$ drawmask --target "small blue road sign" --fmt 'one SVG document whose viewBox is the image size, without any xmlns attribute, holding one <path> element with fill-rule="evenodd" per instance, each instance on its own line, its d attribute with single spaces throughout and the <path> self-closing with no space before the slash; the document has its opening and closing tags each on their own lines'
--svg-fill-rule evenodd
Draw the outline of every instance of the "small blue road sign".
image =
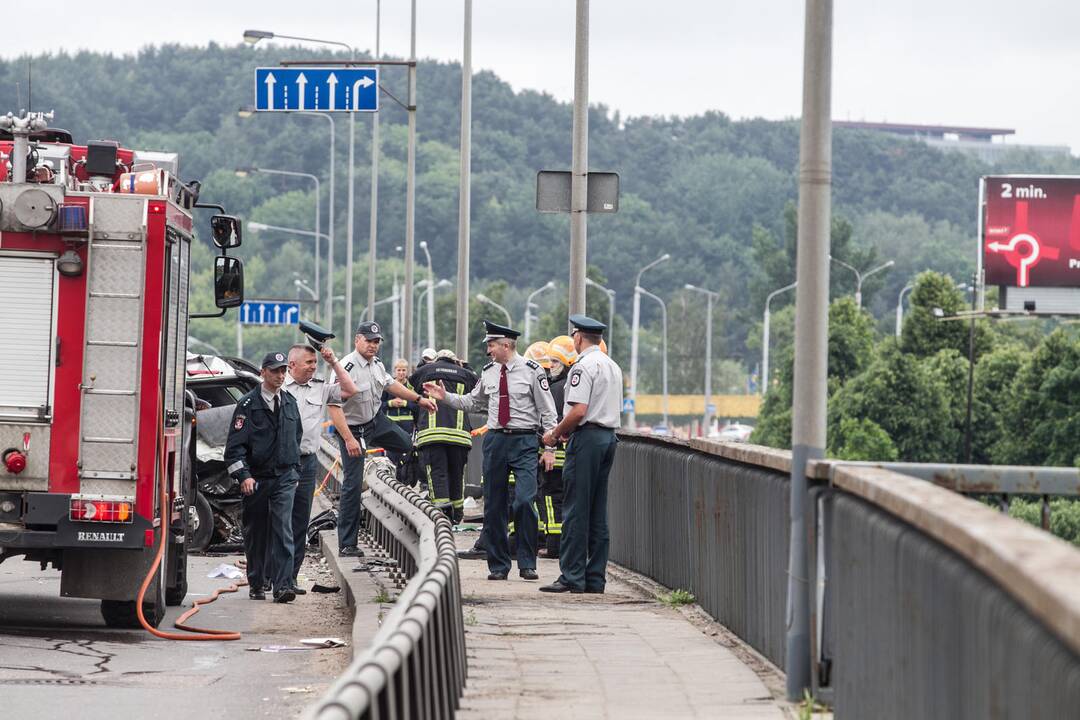
<svg viewBox="0 0 1080 720">
<path fill-rule="evenodd" d="M 245 301 L 240 308 L 240 320 L 242 324 L 257 325 L 293 325 L 299 321 L 300 311 L 300 302 L 259 301 Z"/>
<path fill-rule="evenodd" d="M 628 397 L 623 399 L 622 406 L 622 412 L 627 413 L 634 412 L 635 402 L 633 398 Z"/>
<path fill-rule="evenodd" d="M 711 416 L 716 414 L 716 405 L 713 403 L 709 403 L 706 407 L 707 414 Z"/>
<path fill-rule="evenodd" d="M 379 108 L 379 80 L 377 68 L 307 67 L 271 67 L 255 69 L 255 110 L 266 112 L 286 112 L 302 110 L 353 112 L 376 112 Z"/>
</svg>

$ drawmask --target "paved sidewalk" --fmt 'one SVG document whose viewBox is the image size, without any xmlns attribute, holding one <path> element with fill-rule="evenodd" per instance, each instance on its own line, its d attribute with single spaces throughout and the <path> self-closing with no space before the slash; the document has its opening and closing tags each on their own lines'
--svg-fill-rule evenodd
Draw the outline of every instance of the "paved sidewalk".
<svg viewBox="0 0 1080 720">
<path fill-rule="evenodd" d="M 775 700 L 758 675 L 729 650 L 687 620 L 681 612 L 665 606 L 634 586 L 610 575 L 605 595 L 542 594 L 536 589 L 558 577 L 557 561 L 539 560 L 539 583 L 520 580 L 515 567 L 508 582 L 488 582 L 486 561 L 460 561 L 470 675 L 458 717 L 464 720 L 590 718 L 635 719 L 718 718 L 731 719 L 786 718 L 785 704 Z M 458 535 L 458 547 L 469 547 L 477 534 Z"/>
</svg>

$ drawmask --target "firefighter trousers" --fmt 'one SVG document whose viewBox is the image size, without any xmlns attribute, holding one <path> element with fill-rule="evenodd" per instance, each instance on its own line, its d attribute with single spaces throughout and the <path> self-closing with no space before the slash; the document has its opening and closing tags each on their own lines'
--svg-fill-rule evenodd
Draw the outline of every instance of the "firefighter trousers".
<svg viewBox="0 0 1080 720">
<path fill-rule="evenodd" d="M 541 496 L 538 500 L 538 505 L 541 521 L 545 529 L 545 543 L 548 558 L 559 558 L 562 525 L 564 516 L 564 496 L 563 473 L 562 468 L 556 468 L 550 471 L 541 471 Z"/>
<path fill-rule="evenodd" d="M 445 512 L 455 524 L 461 522 L 463 515 L 464 476 L 470 448 L 463 445 L 448 443 L 428 443 L 419 448 L 420 460 L 426 480 L 430 501 Z"/>
<path fill-rule="evenodd" d="M 254 493 L 243 498 L 242 511 L 243 535 L 249 586 L 254 589 L 262 588 L 266 580 L 271 580 L 274 592 L 293 587 L 293 569 L 292 508 L 298 480 L 297 471 L 290 469 L 275 477 L 256 479 Z"/>
</svg>

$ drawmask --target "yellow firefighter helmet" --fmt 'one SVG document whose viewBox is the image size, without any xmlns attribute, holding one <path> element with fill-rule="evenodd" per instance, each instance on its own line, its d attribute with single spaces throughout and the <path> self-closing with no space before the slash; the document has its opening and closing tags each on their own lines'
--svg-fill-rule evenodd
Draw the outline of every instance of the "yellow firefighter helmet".
<svg viewBox="0 0 1080 720">
<path fill-rule="evenodd" d="M 524 357 L 537 363 L 546 369 L 550 368 L 551 362 L 550 348 L 549 343 L 543 341 L 539 341 L 531 344 L 524 353 Z"/>
<path fill-rule="evenodd" d="M 577 359 L 577 353 L 574 347 L 573 340 L 568 336 L 562 335 L 553 339 L 550 343 L 550 355 L 552 359 L 556 360 L 567 367 L 571 366 Z"/>
</svg>

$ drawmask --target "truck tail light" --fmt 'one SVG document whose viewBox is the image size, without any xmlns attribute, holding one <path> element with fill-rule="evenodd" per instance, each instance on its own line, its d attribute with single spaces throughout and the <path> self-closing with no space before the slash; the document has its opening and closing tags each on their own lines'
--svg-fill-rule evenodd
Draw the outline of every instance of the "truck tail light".
<svg viewBox="0 0 1080 720">
<path fill-rule="evenodd" d="M 106 522 L 117 523 L 131 523 L 133 519 L 133 502 L 126 500 L 90 499 L 72 497 L 70 503 L 70 519 L 74 521 Z"/>
</svg>

